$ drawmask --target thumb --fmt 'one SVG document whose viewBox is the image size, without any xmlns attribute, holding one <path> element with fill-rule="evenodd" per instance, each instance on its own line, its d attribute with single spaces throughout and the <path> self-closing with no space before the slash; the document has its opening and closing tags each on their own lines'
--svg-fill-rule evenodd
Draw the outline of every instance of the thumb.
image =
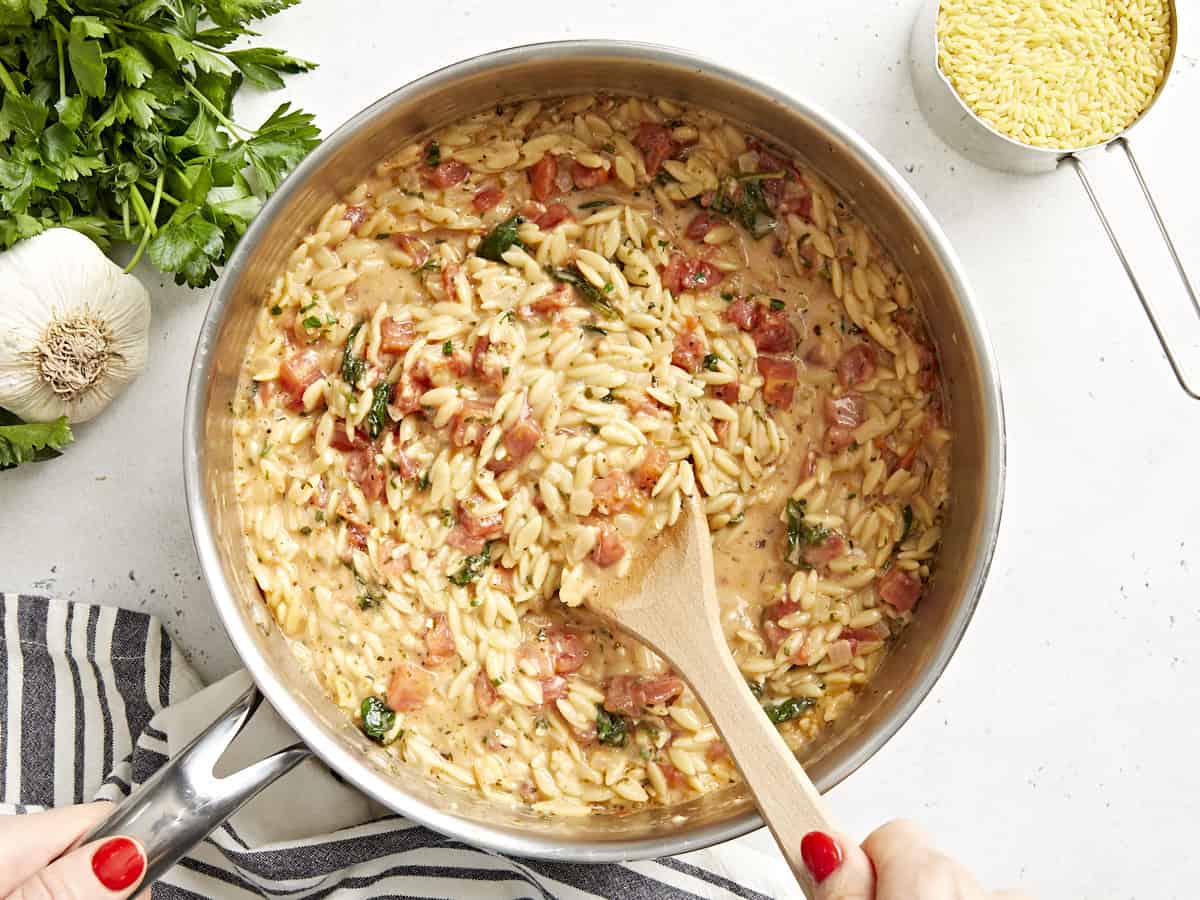
<svg viewBox="0 0 1200 900">
<path fill-rule="evenodd" d="M 146 855 L 140 843 L 128 837 L 110 837 L 90 843 L 75 849 L 36 872 L 10 895 L 9 900 L 122 900 L 132 895 L 140 885 L 146 869 Z"/>
<path fill-rule="evenodd" d="M 830 834 L 814 831 L 804 836 L 801 845 L 801 855 L 817 886 L 813 900 L 872 900 L 875 895 L 875 877 L 873 865 L 867 855 L 853 839 L 841 833 Z"/>
</svg>

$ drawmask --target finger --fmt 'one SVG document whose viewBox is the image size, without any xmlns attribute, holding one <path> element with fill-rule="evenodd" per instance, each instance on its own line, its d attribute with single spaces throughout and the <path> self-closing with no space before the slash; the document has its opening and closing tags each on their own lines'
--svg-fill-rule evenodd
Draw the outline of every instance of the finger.
<svg viewBox="0 0 1200 900">
<path fill-rule="evenodd" d="M 961 898 L 965 900 L 982 900 L 989 895 L 963 866 L 938 851 L 923 828 L 908 820 L 895 820 L 874 831 L 863 843 L 863 848 L 874 864 L 876 875 L 876 900 L 907 900 L 914 897 L 927 898 Z"/>
<path fill-rule="evenodd" d="M 932 850 L 933 846 L 932 840 L 926 831 L 912 820 L 898 819 L 889 822 L 872 832 L 862 844 L 863 849 L 875 864 L 877 874 L 897 866 L 916 856 L 924 855 L 920 851 Z"/>
<path fill-rule="evenodd" d="M 16 889 L 8 900 L 122 900 L 131 896 L 139 887 L 145 873 L 146 861 L 144 850 L 139 843 L 128 837 L 112 837 L 89 843 L 70 852 L 36 872 Z"/>
<path fill-rule="evenodd" d="M 64 807 L 37 814 L 0 817 L 0 897 L 7 897 L 15 888 L 69 848 L 111 812 L 113 804 L 104 801 L 93 803 Z"/>
<path fill-rule="evenodd" d="M 801 846 L 802 856 L 817 885 L 815 900 L 871 900 L 874 896 L 874 875 L 871 861 L 853 839 L 841 833 L 830 835 L 820 832 L 811 832 L 803 838 Z"/>
</svg>

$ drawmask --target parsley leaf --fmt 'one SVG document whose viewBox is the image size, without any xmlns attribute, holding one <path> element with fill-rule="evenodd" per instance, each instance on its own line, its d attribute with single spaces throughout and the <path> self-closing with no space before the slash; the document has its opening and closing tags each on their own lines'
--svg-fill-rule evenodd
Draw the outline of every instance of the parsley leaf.
<svg viewBox="0 0 1200 900">
<path fill-rule="evenodd" d="M 491 542 L 486 542 L 482 551 L 478 554 L 467 556 L 459 570 L 450 576 L 450 581 L 457 586 L 465 586 L 480 576 L 490 563 L 491 559 Z"/>
<path fill-rule="evenodd" d="M 290 6 L 296 0 L 144 0 L 136 2 L 47 3 L 0 0 L 0 61 L 0 250 L 51 227 L 71 227 L 105 247 L 117 240 L 135 245 L 129 269 L 144 256 L 178 282 L 200 287 L 211 282 L 267 196 L 319 140 L 312 116 L 283 104 L 256 130 L 231 120 L 232 98 L 245 82 L 269 89 L 283 86 L 283 75 L 310 70 L 314 64 L 270 47 L 225 48 L 240 38 L 255 35 L 246 24 Z"/>
<path fill-rule="evenodd" d="M 59 451 L 74 440 L 65 416 L 48 423 L 24 423 L 20 418 L 4 409 L 0 409 L 0 470 L 12 468 L 22 463 L 49 459 L 60 455 Z"/>
</svg>

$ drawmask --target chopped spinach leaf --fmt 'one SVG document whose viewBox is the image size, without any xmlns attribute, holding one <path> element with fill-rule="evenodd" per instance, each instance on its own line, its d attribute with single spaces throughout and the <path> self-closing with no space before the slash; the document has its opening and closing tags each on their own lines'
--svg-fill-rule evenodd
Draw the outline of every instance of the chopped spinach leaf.
<svg viewBox="0 0 1200 900">
<path fill-rule="evenodd" d="M 607 318 L 616 318 L 618 314 L 602 291 L 590 282 L 575 265 L 569 267 L 552 269 L 550 273 L 555 280 L 572 285 L 583 300 L 594 310 Z"/>
<path fill-rule="evenodd" d="M 815 701 L 810 698 L 790 698 L 774 705 L 768 705 L 763 707 L 768 719 L 773 723 L 778 724 L 798 718 L 808 709 L 815 705 Z"/>
<path fill-rule="evenodd" d="M 578 208 L 581 210 L 593 210 L 603 208 L 614 205 L 614 201 L 605 199 L 599 199 L 580 204 Z"/>
<path fill-rule="evenodd" d="M 523 246 L 519 240 L 518 233 L 519 226 L 525 221 L 521 215 L 515 215 L 498 224 L 485 236 L 476 249 L 476 255 L 482 258 L 497 262 L 503 262 L 503 254 L 513 246 Z"/>
<path fill-rule="evenodd" d="M 777 311 L 782 310 L 786 308 L 784 301 L 778 298 L 772 298 L 769 303 L 770 309 Z"/>
<path fill-rule="evenodd" d="M 704 369 L 710 371 L 717 371 L 718 367 L 719 359 L 718 355 L 714 353 L 709 353 L 704 356 L 702 364 Z"/>
<path fill-rule="evenodd" d="M 375 385 L 371 406 L 366 417 L 367 433 L 372 440 L 377 439 L 387 426 L 389 420 L 387 408 L 391 390 L 391 386 L 385 382 Z"/>
<path fill-rule="evenodd" d="M 453 355 L 454 350 L 452 341 L 448 339 L 442 344 L 442 354 L 445 356 L 449 356 Z"/>
<path fill-rule="evenodd" d="M 902 513 L 903 519 L 903 530 L 899 539 L 898 543 L 902 543 L 909 535 L 912 528 L 914 516 L 911 505 L 906 505 L 903 509 Z"/>
<path fill-rule="evenodd" d="M 786 560 L 794 566 L 805 567 L 804 554 L 809 547 L 818 546 L 828 537 L 829 533 L 824 527 L 809 524 L 805 522 L 805 501 L 788 500 L 786 505 L 787 525 L 787 549 Z"/>
<path fill-rule="evenodd" d="M 359 380 L 367 369 L 367 364 L 365 359 L 354 355 L 353 350 L 356 338 L 363 325 L 362 321 L 353 327 L 348 336 L 343 353 L 341 371 L 343 380 L 351 387 L 356 387 Z"/>
<path fill-rule="evenodd" d="M 602 706 L 597 706 L 597 737 L 600 742 L 612 746 L 623 747 L 627 739 L 627 720 L 622 716 L 608 713 Z"/>
<path fill-rule="evenodd" d="M 395 725 L 396 714 L 382 699 L 376 696 L 367 696 L 361 705 L 362 729 L 367 736 L 378 743 L 384 743 Z"/>
<path fill-rule="evenodd" d="M 732 213 L 753 238 L 758 239 L 769 233 L 775 227 L 775 221 L 768 206 L 761 186 L 758 181 L 747 181 L 740 186 L 740 192 L 733 209 Z"/>
<path fill-rule="evenodd" d="M 438 166 L 441 162 L 441 152 L 439 142 L 435 140 L 431 140 L 427 146 L 424 158 L 424 161 L 427 166 L 432 168 Z"/>
</svg>

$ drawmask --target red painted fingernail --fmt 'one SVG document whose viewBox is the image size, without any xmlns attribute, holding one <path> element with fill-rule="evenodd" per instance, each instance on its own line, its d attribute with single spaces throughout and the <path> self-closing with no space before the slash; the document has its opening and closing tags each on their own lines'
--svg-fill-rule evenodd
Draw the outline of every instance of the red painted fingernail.
<svg viewBox="0 0 1200 900">
<path fill-rule="evenodd" d="M 819 831 L 813 831 L 804 836 L 801 843 L 801 854 L 805 864 L 817 883 L 821 883 L 827 878 L 841 865 L 843 858 L 841 848 L 831 836 Z"/>
<path fill-rule="evenodd" d="M 110 840 L 100 846 L 92 856 L 92 868 L 99 881 L 110 891 L 121 891 L 133 885 L 142 875 L 145 869 L 145 858 L 137 844 L 128 838 L 118 837 Z"/>
</svg>

